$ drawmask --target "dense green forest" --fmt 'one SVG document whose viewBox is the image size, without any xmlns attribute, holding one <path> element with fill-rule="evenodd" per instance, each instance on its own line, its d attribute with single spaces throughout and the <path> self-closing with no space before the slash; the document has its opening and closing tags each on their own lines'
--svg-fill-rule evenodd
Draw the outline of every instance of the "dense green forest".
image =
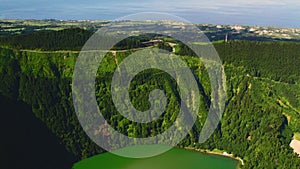
<svg viewBox="0 0 300 169">
<path fill-rule="evenodd" d="M 293 133 L 300 132 L 300 82 L 300 73 L 299 69 L 300 61 L 300 43 L 284 42 L 261 42 L 233 41 L 228 43 L 218 43 L 214 44 L 224 64 L 227 80 L 227 93 L 226 108 L 222 120 L 214 134 L 204 144 L 198 144 L 197 140 L 202 127 L 205 121 L 210 101 L 210 85 L 207 72 L 201 61 L 193 55 L 188 48 L 179 44 L 176 51 L 188 65 L 199 82 L 198 85 L 201 92 L 201 104 L 199 114 L 199 118 L 187 137 L 177 147 L 192 147 L 210 150 L 217 149 L 224 150 L 242 158 L 245 164 L 243 168 L 300 168 L 300 160 L 289 146 Z M 71 82 L 72 74 L 78 53 L 69 51 L 53 52 L 23 51 L 18 49 L 62 50 L 71 49 L 75 46 L 83 44 L 77 41 L 72 44 L 72 48 L 68 48 L 68 44 L 57 47 L 53 46 L 26 46 L 26 39 L 36 38 L 25 35 L 13 37 L 11 43 L 2 39 L 1 43 L 4 47 L 0 49 L 0 93 L 15 100 L 20 100 L 31 106 L 36 116 L 44 122 L 78 160 L 83 159 L 104 151 L 89 139 L 80 126 L 74 111 L 71 92 Z M 116 58 L 119 63 L 133 51 L 118 51 L 115 55 L 109 52 L 99 67 L 95 91 L 99 107 L 107 121 L 117 130 L 129 136 L 140 137 L 152 136 L 164 131 L 175 121 L 179 108 L 179 98 L 176 82 L 167 74 L 161 71 L 152 69 L 139 73 L 132 82 L 130 88 L 131 101 L 138 110 L 145 110 L 149 108 L 148 96 L 151 91 L 158 88 L 164 90 L 167 96 L 168 104 L 163 116 L 150 123 L 142 124 L 134 123 L 120 115 L 113 105 L 110 88 L 111 78 L 116 67 Z M 18 38 L 24 39 L 24 46 L 13 45 L 14 41 L 19 43 Z M 161 44 L 157 47 L 171 51 L 167 44 Z M 136 43 L 136 45 L 143 41 L 138 42 L 127 39 L 128 44 Z M 62 30 L 57 37 L 67 37 Z M 54 44 L 59 44 L 65 40 L 60 41 Z M 83 37 L 89 37 L 89 33 Z M 76 29 L 71 31 L 80 31 Z"/>
<path fill-rule="evenodd" d="M 85 42 L 90 38 L 93 33 L 92 31 L 82 29 L 78 28 L 73 28 L 71 29 L 67 29 L 56 31 L 38 32 L 34 32 L 26 34 L 0 36 L 0 45 L 3 46 L 15 49 L 38 50 L 46 51 L 65 50 L 71 50 L 80 51 Z M 147 34 L 140 36 L 133 36 L 125 39 L 116 44 L 113 48 L 115 50 L 120 50 L 144 47 L 151 46 L 149 43 L 145 43 L 157 37 L 161 37 L 161 35 L 151 34 Z M 167 45 L 162 43 L 158 46 L 164 49 L 168 47 Z M 167 49 L 170 50 L 170 47 Z"/>
<path fill-rule="evenodd" d="M 224 64 L 232 64 L 237 67 L 241 66 L 245 67 L 245 69 L 250 75 L 258 78 L 263 77 L 271 79 L 275 81 L 279 81 L 291 84 L 293 84 L 300 81 L 300 73 L 299 69 L 300 61 L 299 57 L 300 47 L 300 43 L 288 42 L 260 42 L 238 41 L 233 41 L 229 43 L 215 43 L 214 45 L 220 56 Z M 178 48 L 180 49 L 175 52 L 179 55 L 194 56 L 196 54 L 186 46 L 179 42 Z"/>
<path fill-rule="evenodd" d="M 18 49 L 30 49 L 35 50 L 33 49 L 46 50 L 80 50 L 81 48 L 88 39 L 93 33 L 93 32 L 77 28 L 73 28 L 75 29 L 67 29 L 58 31 L 42 32 L 34 32 L 29 34 L 25 34 L 10 36 L 1 36 L 0 39 L 0 44 L 3 46 L 7 46 L 11 48 Z"/>
</svg>

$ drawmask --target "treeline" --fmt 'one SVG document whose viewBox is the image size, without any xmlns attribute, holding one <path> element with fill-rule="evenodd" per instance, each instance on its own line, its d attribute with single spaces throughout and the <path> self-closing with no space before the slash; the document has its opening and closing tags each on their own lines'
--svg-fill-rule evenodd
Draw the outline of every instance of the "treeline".
<svg viewBox="0 0 300 169">
<path fill-rule="evenodd" d="M 231 64 L 238 66 L 243 66 L 247 69 L 249 74 L 256 77 L 264 77 L 269 78 L 273 80 L 293 84 L 300 81 L 300 73 L 299 69 L 300 61 L 300 43 L 288 42 L 255 42 L 239 41 L 237 42 L 233 42 L 222 44 L 216 44 L 214 45 L 224 63 Z"/>
<path fill-rule="evenodd" d="M 7 47 L 15 49 L 40 50 L 46 51 L 65 50 L 71 50 L 80 51 L 88 39 L 92 36 L 94 32 L 78 28 L 73 28 L 67 29 L 57 31 L 37 32 L 33 32 L 19 35 L 9 36 L 0 36 L 0 46 Z M 148 42 L 160 36 L 153 34 L 146 34 L 142 36 L 132 36 L 123 40 L 122 40 L 113 46 L 112 50 L 121 50 L 151 46 L 155 45 L 154 43 Z M 167 47 L 165 44 L 159 43 L 163 49 Z M 170 50 L 169 46 L 166 50 Z"/>
<path fill-rule="evenodd" d="M 35 32 L 27 34 L 24 34 L 12 36 L 4 36 L 0 37 L 0 45 L 3 46 L 7 46 L 11 48 L 18 49 L 44 50 L 80 50 L 85 43 L 93 33 L 93 32 L 85 30 L 78 28 L 75 28 L 71 29 L 67 29 L 58 31 L 42 32 Z"/>
<path fill-rule="evenodd" d="M 287 83 L 294 84 L 300 81 L 300 73 L 299 69 L 300 61 L 300 43 L 290 42 L 260 42 L 238 41 L 231 41 L 228 43 L 213 43 L 220 57 L 224 64 L 232 64 L 235 66 L 244 66 L 248 74 L 252 76 L 269 78 L 275 81 L 279 81 Z M 186 56 L 196 56 L 196 54 L 188 47 L 182 43 L 179 42 L 178 49 L 175 54 Z"/>
</svg>

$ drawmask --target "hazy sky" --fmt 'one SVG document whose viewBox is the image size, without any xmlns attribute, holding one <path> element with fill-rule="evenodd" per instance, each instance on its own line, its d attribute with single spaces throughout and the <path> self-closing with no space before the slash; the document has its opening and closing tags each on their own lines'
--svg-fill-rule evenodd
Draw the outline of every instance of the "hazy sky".
<svg viewBox="0 0 300 169">
<path fill-rule="evenodd" d="M 56 0 L 49 1 L 43 0 L 0 0 L 0 19 L 8 18 L 17 19 L 47 19 L 51 18 L 56 19 L 90 19 L 109 20 L 116 19 L 125 15 L 141 12 L 161 12 L 174 14 L 193 22 L 200 23 L 227 24 L 260 25 L 290 27 L 296 27 L 300 28 L 300 0 L 225 0 L 152 0 L 113 0 L 109 1 L 105 0 L 64 0 L 66 1 Z"/>
</svg>

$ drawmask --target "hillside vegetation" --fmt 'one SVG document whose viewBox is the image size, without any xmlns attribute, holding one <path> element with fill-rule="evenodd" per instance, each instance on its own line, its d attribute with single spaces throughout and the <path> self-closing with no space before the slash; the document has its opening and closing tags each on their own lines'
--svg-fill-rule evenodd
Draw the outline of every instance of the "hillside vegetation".
<svg viewBox="0 0 300 169">
<path fill-rule="evenodd" d="M 300 132 L 300 72 L 299 67 L 300 63 L 300 44 L 298 43 L 236 41 L 228 43 L 217 43 L 215 46 L 224 64 L 227 80 L 227 96 L 226 107 L 222 120 L 214 134 L 204 144 L 198 144 L 197 140 L 202 127 L 205 121 L 210 101 L 210 85 L 207 73 L 203 64 L 198 58 L 189 55 L 189 49 L 179 45 L 178 52 L 191 69 L 194 75 L 199 81 L 198 85 L 201 92 L 201 103 L 198 120 L 189 134 L 177 147 L 192 147 L 211 150 L 216 149 L 224 150 L 242 158 L 245 164 L 243 168 L 300 168 L 300 160 L 289 146 L 294 133 Z M 18 50 L 7 44 L 6 48 L 0 48 L 0 93 L 4 96 L 23 101 L 32 107 L 33 111 L 38 118 L 42 120 L 61 141 L 79 160 L 105 151 L 94 144 L 86 135 L 79 124 L 73 108 L 71 89 L 71 79 L 78 52 L 42 52 Z M 180 105 L 178 91 L 176 83 L 169 75 L 159 70 L 152 69 L 139 73 L 132 82 L 129 91 L 134 106 L 141 111 L 149 108 L 148 96 L 151 91 L 158 88 L 164 90 L 167 96 L 168 104 L 163 116 L 150 123 L 142 124 L 133 123 L 119 114 L 113 104 L 110 89 L 111 78 L 116 67 L 116 58 L 119 63 L 133 51 L 118 51 L 116 55 L 109 53 L 99 67 L 96 83 L 96 95 L 99 107 L 107 121 L 117 130 L 129 136 L 140 137 L 152 136 L 163 132 L 175 121 Z M 64 50 L 64 48 L 53 47 L 52 50 Z"/>
</svg>

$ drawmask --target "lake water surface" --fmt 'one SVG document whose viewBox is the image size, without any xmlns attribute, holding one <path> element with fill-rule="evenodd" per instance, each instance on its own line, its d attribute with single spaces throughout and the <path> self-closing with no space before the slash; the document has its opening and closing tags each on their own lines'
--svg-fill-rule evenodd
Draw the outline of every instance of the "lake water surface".
<svg viewBox="0 0 300 169">
<path fill-rule="evenodd" d="M 206 154 L 194 151 L 174 148 L 169 151 L 161 155 L 149 158 L 138 159 L 126 158 L 114 155 L 115 154 L 107 153 L 101 154 L 84 160 L 75 164 L 72 169 L 134 169 L 233 169 L 237 168 L 239 162 L 231 158 L 216 155 Z"/>
</svg>

